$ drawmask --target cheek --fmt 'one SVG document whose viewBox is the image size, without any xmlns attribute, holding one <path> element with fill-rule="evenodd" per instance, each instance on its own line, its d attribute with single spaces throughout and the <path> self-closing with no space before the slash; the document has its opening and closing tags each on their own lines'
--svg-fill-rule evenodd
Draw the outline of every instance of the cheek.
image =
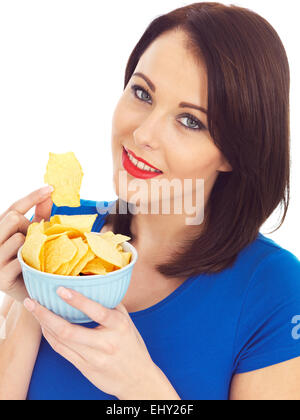
<svg viewBox="0 0 300 420">
<path fill-rule="evenodd" d="M 120 164 L 122 151 L 121 144 L 126 142 L 128 136 L 126 126 L 126 119 L 124 115 L 126 111 L 124 109 L 123 104 L 121 99 L 117 105 L 114 111 L 112 119 L 111 145 L 112 154 L 115 164 Z"/>
<path fill-rule="evenodd" d="M 112 120 L 112 135 L 115 140 L 117 140 L 122 136 L 128 136 L 128 133 L 131 131 L 132 127 L 132 123 L 130 123 L 133 119 L 128 106 L 128 102 L 124 96 L 123 96 L 119 101 L 115 109 Z"/>
<path fill-rule="evenodd" d="M 112 132 L 113 138 L 114 138 L 119 135 L 120 132 L 122 132 L 122 129 L 124 125 L 124 121 L 122 109 L 122 104 L 120 100 L 116 108 L 115 109 L 112 120 Z"/>
<path fill-rule="evenodd" d="M 217 147 L 210 141 L 202 140 L 202 144 L 197 147 L 191 147 L 178 151 L 171 153 L 173 154 L 168 153 L 168 166 L 173 178 L 186 179 L 194 179 L 199 178 L 204 179 L 208 179 L 215 175 L 222 162 L 222 155 Z"/>
</svg>

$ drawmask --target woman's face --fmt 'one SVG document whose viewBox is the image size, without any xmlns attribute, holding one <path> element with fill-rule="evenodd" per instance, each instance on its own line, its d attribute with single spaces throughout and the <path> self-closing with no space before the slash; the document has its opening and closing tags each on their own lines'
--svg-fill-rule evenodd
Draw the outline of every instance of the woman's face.
<svg viewBox="0 0 300 420">
<path fill-rule="evenodd" d="M 113 116 L 112 135 L 112 147 L 114 171 L 113 179 L 117 196 L 125 201 L 130 202 L 137 190 L 129 189 L 130 181 L 135 181 L 149 184 L 148 194 L 145 190 L 140 201 L 148 202 L 153 200 L 158 201 L 151 193 L 150 183 L 160 181 L 167 182 L 175 179 L 180 181 L 184 186 L 184 179 L 193 180 L 192 193 L 195 193 L 196 179 L 204 179 L 205 197 L 207 198 L 218 176 L 218 171 L 228 171 L 232 170 L 211 138 L 207 129 L 207 75 L 205 65 L 195 60 L 184 44 L 186 37 L 185 32 L 177 30 L 166 33 L 157 38 L 142 55 L 133 75 L 122 95 L 118 103 Z M 125 172 L 123 164 L 123 146 L 162 172 L 153 178 L 144 177 L 129 170 L 127 164 Z M 188 106 L 182 106 L 183 102 L 191 104 Z M 204 112 L 191 106 L 203 108 Z M 163 197 L 160 193 L 159 200 Z"/>
</svg>

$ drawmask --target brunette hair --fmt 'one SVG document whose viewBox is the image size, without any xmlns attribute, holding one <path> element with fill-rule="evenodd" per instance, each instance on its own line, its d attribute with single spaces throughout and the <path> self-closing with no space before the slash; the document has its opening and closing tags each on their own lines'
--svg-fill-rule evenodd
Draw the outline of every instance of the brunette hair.
<svg viewBox="0 0 300 420">
<path fill-rule="evenodd" d="M 208 129 L 213 140 L 232 167 L 233 171 L 220 173 L 209 197 L 209 218 L 205 223 L 206 227 L 196 239 L 189 240 L 165 263 L 156 266 L 157 271 L 168 277 L 192 276 L 203 273 L 214 273 L 219 272 L 233 265 L 240 251 L 256 239 L 260 228 L 279 205 L 283 206 L 284 212 L 281 222 L 275 231 L 279 229 L 285 220 L 290 198 L 290 131 L 289 108 L 290 76 L 288 59 L 283 45 L 276 31 L 265 19 L 249 9 L 217 3 L 198 2 L 175 10 L 155 18 L 148 27 L 131 54 L 126 68 L 125 79 L 125 89 L 132 76 L 141 56 L 155 39 L 167 31 L 181 29 L 189 36 L 187 47 L 195 56 L 205 61 L 208 78 Z M 106 221 L 113 226 L 115 232 L 133 237 L 130 227 L 133 216 L 129 211 L 125 214 L 119 214 L 120 198 L 116 203 L 117 214 L 108 214 Z"/>
</svg>

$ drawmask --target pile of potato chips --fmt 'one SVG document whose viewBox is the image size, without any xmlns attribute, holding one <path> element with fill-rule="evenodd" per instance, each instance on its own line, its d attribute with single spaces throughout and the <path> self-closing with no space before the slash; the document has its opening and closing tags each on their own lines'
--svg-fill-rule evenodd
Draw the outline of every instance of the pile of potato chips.
<svg viewBox="0 0 300 420">
<path fill-rule="evenodd" d="M 61 215 L 56 215 L 51 218 L 49 222 L 32 223 L 29 227 L 24 245 L 22 251 L 22 256 L 26 264 L 38 270 L 43 272 L 65 276 L 94 275 L 103 275 L 121 269 L 131 262 L 132 253 L 123 251 L 122 244 L 132 238 L 119 234 L 115 235 L 113 232 L 99 233 L 95 233 L 91 232 L 94 223 L 98 215 L 94 215 L 77 215 L 73 216 Z"/>
<path fill-rule="evenodd" d="M 94 275 L 103 275 L 121 269 L 131 262 L 132 253 L 123 251 L 122 244 L 132 238 L 119 234 L 115 235 L 112 231 L 103 234 L 90 232 L 97 217 L 97 213 L 92 215 L 76 215 L 72 216 L 62 215 L 55 215 L 48 221 L 43 220 L 39 223 L 33 223 L 29 226 L 22 252 L 23 259 L 26 264 L 38 270 L 43 272 L 65 276 Z M 70 153 L 58 154 L 50 153 L 46 173 L 44 179 L 46 183 L 53 186 L 52 200 L 57 207 L 80 207 L 80 191 L 83 174 L 81 166 L 74 153 Z"/>
</svg>

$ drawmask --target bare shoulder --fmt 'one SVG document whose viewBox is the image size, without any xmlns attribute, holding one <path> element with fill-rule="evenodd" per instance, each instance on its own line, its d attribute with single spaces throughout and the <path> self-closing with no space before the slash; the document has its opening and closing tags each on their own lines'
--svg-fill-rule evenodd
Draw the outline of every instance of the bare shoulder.
<svg viewBox="0 0 300 420">
<path fill-rule="evenodd" d="M 231 383 L 230 398 L 232 400 L 300 400 L 300 357 L 297 357 L 288 361 L 261 369 L 245 373 L 235 375 Z"/>
</svg>

